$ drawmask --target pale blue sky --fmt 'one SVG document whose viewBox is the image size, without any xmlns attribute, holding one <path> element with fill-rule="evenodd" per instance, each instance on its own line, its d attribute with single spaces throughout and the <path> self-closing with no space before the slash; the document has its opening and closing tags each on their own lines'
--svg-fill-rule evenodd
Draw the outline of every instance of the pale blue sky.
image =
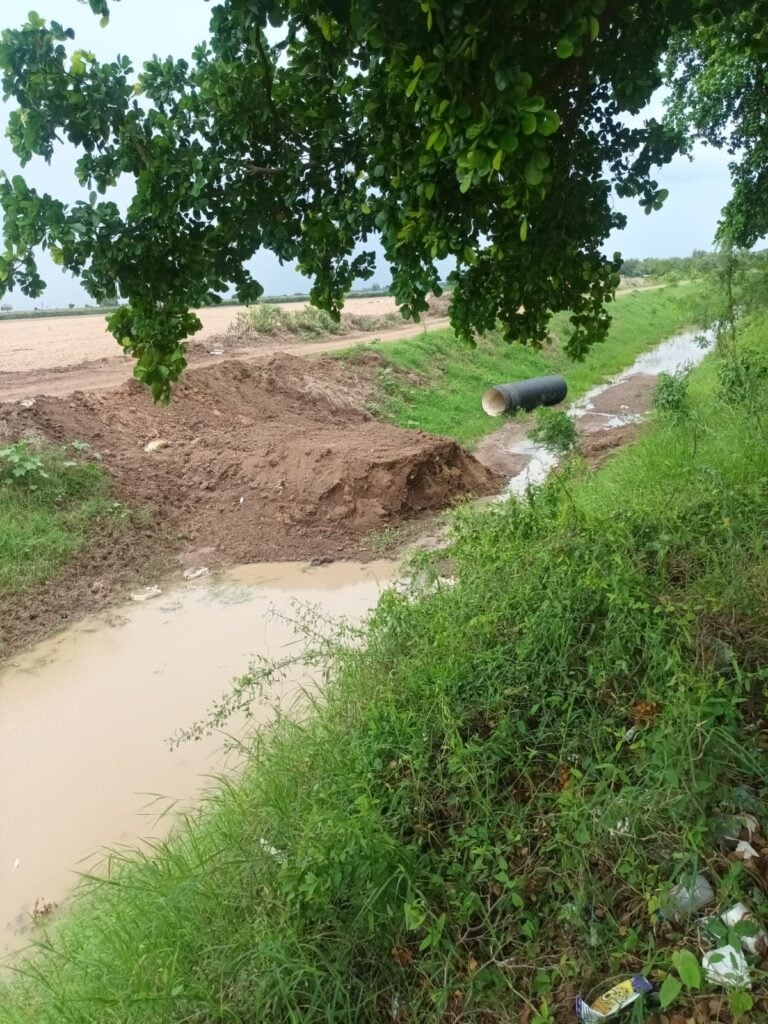
<svg viewBox="0 0 768 1024">
<path fill-rule="evenodd" d="M 102 30 L 87 5 L 77 0 L 1 0 L 0 28 L 21 26 L 31 7 L 48 20 L 54 19 L 75 29 L 77 45 L 93 51 L 103 61 L 125 53 L 138 65 L 156 53 L 161 56 L 188 57 L 196 43 L 206 39 L 211 6 L 206 0 L 122 0 L 113 4 L 110 25 Z M 658 173 L 658 181 L 671 192 L 663 210 L 648 216 L 634 203 L 616 201 L 629 218 L 627 229 L 611 238 L 609 248 L 633 257 L 687 255 L 695 248 L 711 248 L 719 213 L 730 192 L 726 155 L 698 146 L 693 163 L 680 157 Z M 18 309 L 43 303 L 49 307 L 85 302 L 88 298 L 72 277 L 64 274 L 43 256 L 40 267 L 49 286 L 42 300 L 29 301 L 17 292 L 7 299 Z M 42 160 L 29 164 L 24 173 L 33 184 L 63 199 L 77 199 L 79 191 L 72 175 L 73 157 L 64 150 L 49 168 Z M 307 290 L 307 280 L 288 266 L 281 267 L 275 258 L 266 253 L 255 258 L 254 271 L 268 293 L 288 293 Z M 0 169 L 16 174 L 19 166 L 4 135 L 7 111 L 0 102 Z M 382 261 L 375 279 L 388 282 L 389 273 Z"/>
</svg>

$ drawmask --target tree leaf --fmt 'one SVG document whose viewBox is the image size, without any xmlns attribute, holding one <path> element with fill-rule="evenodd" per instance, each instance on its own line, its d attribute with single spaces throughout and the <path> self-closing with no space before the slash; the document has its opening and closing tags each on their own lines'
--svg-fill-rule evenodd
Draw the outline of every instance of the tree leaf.
<svg viewBox="0 0 768 1024">
<path fill-rule="evenodd" d="M 427 150 L 431 149 L 436 146 L 443 132 L 442 126 L 438 126 L 432 130 L 427 140 L 426 145 Z"/>
<path fill-rule="evenodd" d="M 540 185 L 543 179 L 543 171 L 537 164 L 534 159 L 530 159 L 526 165 L 524 174 L 527 185 L 534 187 Z"/>
<path fill-rule="evenodd" d="M 557 42 L 556 51 L 557 56 L 561 59 L 566 59 L 572 56 L 574 52 L 574 44 L 569 38 L 563 37 Z"/>
<path fill-rule="evenodd" d="M 668 974 L 661 987 L 659 995 L 662 1009 L 666 1009 L 678 996 L 682 990 L 682 985 L 678 978 L 671 974 Z"/>
<path fill-rule="evenodd" d="M 505 130 L 500 137 L 498 143 L 500 147 L 504 152 L 509 153 L 514 152 L 518 147 L 519 142 L 517 132 L 511 127 Z"/>
<path fill-rule="evenodd" d="M 527 217 L 523 217 L 520 224 L 520 239 L 523 243 L 526 241 L 528 232 L 528 224 Z"/>
</svg>

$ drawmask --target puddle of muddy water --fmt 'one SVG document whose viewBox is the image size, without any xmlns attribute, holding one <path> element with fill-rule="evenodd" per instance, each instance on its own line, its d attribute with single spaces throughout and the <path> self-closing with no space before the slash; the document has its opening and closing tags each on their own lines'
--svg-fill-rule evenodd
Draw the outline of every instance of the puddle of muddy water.
<svg viewBox="0 0 768 1024">
<path fill-rule="evenodd" d="M 625 411 L 624 407 L 598 412 L 594 410 L 595 400 L 601 396 L 609 396 L 613 388 L 618 392 L 621 385 L 633 378 L 657 376 L 663 372 L 673 374 L 699 364 L 714 347 L 715 342 L 713 332 L 687 332 L 668 339 L 648 352 L 641 354 L 630 367 L 607 382 L 593 388 L 568 407 L 568 415 L 577 420 L 589 415 L 597 419 L 600 429 L 614 429 L 644 420 L 644 415 Z M 527 439 L 512 441 L 506 450 L 510 453 L 527 456 L 529 460 L 524 468 L 510 479 L 503 496 L 522 496 L 528 487 L 541 484 L 557 464 L 557 459 L 544 447 Z"/>
<path fill-rule="evenodd" d="M 27 942 L 35 900 L 60 902 L 83 872 L 97 869 L 108 847 L 131 846 L 166 835 L 173 818 L 170 809 L 189 808 L 213 775 L 236 767 L 235 755 L 225 756 L 222 735 L 169 750 L 167 737 L 203 716 L 210 705 L 257 655 L 279 659 L 301 645 L 290 622 L 296 603 L 319 606 L 326 617 L 360 619 L 374 606 L 383 587 L 395 575 L 396 563 L 381 561 L 363 565 L 345 562 L 315 567 L 294 563 L 247 565 L 210 579 L 171 589 L 147 604 L 131 603 L 98 618 L 91 618 L 41 643 L 0 669 L 0 955 Z M 312 680 L 298 669 L 269 696 L 286 709 Z M 265 709 L 255 720 L 265 720 L 271 712 Z"/>
</svg>

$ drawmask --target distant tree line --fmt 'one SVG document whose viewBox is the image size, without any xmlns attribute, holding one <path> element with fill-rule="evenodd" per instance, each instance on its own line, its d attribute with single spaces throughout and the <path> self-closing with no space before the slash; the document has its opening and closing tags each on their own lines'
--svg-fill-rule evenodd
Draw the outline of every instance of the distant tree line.
<svg viewBox="0 0 768 1024">
<path fill-rule="evenodd" d="M 722 255 L 715 251 L 695 249 L 689 257 L 668 257 L 628 258 L 623 260 L 621 268 L 622 277 L 627 278 L 639 277 L 659 279 L 686 279 L 713 273 L 717 271 L 722 261 Z M 756 268 L 768 265 L 768 249 L 754 252 L 744 252 L 740 254 L 740 260 L 743 268 L 754 266 Z"/>
</svg>

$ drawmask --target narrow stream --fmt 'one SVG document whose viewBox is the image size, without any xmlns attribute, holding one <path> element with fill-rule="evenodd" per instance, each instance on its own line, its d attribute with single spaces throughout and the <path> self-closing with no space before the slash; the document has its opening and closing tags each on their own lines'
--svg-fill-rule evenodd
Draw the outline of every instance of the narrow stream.
<svg viewBox="0 0 768 1024">
<path fill-rule="evenodd" d="M 60 632 L 0 668 L 0 956 L 29 941 L 35 904 L 60 903 L 76 882 L 78 873 L 97 870 L 108 848 L 137 845 L 164 836 L 173 821 L 172 809 L 191 806 L 214 775 L 237 765 L 226 760 L 220 735 L 170 751 L 167 738 L 199 718 L 256 656 L 281 657 L 299 642 L 290 621 L 295 602 L 321 606 L 324 616 L 360 619 L 374 606 L 384 585 L 395 577 L 396 562 L 380 561 L 363 565 L 345 562 L 316 567 L 295 563 L 262 564 L 237 568 L 219 577 L 171 587 L 146 604 L 130 603 Z M 574 419 L 592 415 L 602 429 L 632 421 L 619 404 L 620 385 L 630 378 L 672 372 L 701 361 L 714 344 L 710 337 L 703 347 L 692 332 L 669 339 L 609 382 L 593 389 L 568 408 Z M 545 449 L 517 435 L 505 450 L 531 458 L 526 467 L 511 479 L 506 494 L 521 494 L 529 484 L 541 483 L 557 462 Z M 300 689 L 313 681 L 298 670 L 269 696 L 289 708 Z M 613 387 L 615 402 L 604 399 Z"/>
<path fill-rule="evenodd" d="M 289 621 L 296 603 L 321 605 L 324 616 L 360 619 L 374 606 L 384 584 L 393 577 L 397 564 L 381 560 L 363 565 L 345 562 L 316 567 L 295 563 L 262 564 L 235 569 L 220 576 L 170 589 L 146 604 L 129 603 L 53 636 L 0 667 L 0 956 L 28 939 L 35 903 L 60 902 L 77 880 L 77 873 L 97 869 L 107 847 L 132 846 L 167 834 L 174 807 L 189 807 L 215 774 L 227 767 L 221 735 L 170 750 L 166 740 L 178 729 L 198 720 L 255 656 L 281 657 L 297 646 L 297 636 Z M 272 695 L 288 708 L 300 688 L 312 681 L 298 671 Z"/>
<path fill-rule="evenodd" d="M 666 340 L 650 351 L 640 355 L 631 366 L 607 382 L 595 387 L 570 405 L 568 412 L 571 417 L 578 420 L 587 415 L 602 418 L 602 429 L 615 428 L 643 419 L 642 415 L 626 413 L 620 408 L 606 412 L 595 412 L 594 407 L 596 399 L 634 377 L 645 376 L 657 376 L 662 373 L 674 374 L 686 368 L 698 365 L 714 347 L 715 341 L 712 333 L 686 332 Z M 523 470 L 512 477 L 505 494 L 523 495 L 528 486 L 542 483 L 557 463 L 557 459 L 544 447 L 525 438 L 511 443 L 507 450 L 511 453 L 527 456 L 531 459 Z"/>
</svg>

